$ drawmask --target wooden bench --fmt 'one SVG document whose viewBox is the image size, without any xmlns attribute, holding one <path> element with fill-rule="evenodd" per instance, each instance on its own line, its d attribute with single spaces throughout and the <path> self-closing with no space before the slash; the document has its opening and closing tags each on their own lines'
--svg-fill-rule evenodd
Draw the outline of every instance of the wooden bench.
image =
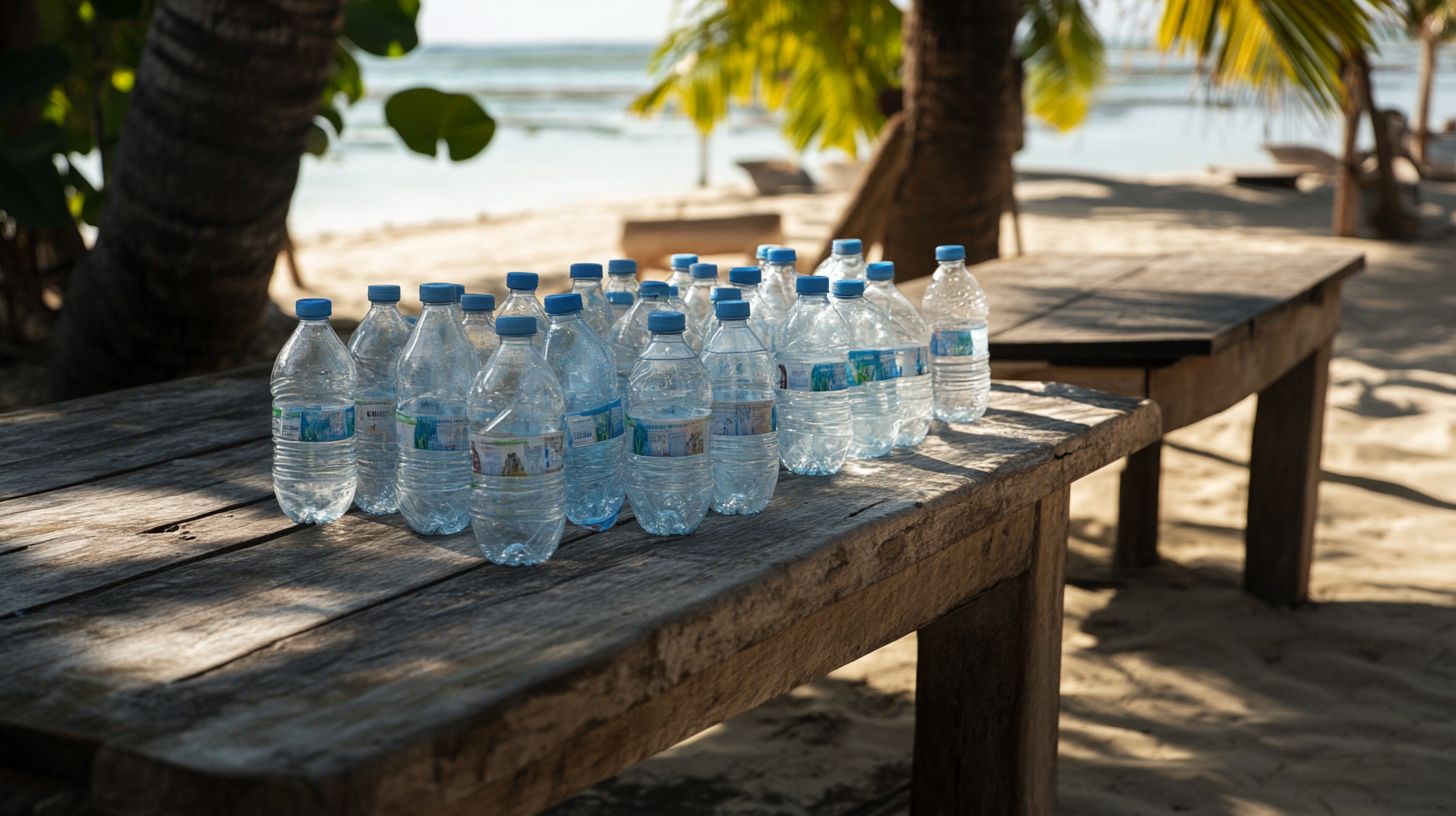
<svg viewBox="0 0 1456 816">
<path fill-rule="evenodd" d="M 994 377 L 1068 382 L 1151 399 L 1160 404 L 1166 433 L 1222 411 L 1254 393 L 1259 395 L 1251 456 L 1244 587 L 1271 604 L 1301 604 L 1307 597 L 1316 513 L 1327 369 L 1332 341 L 1339 325 L 1341 282 L 1364 267 L 1363 255 L 1295 254 L 1181 254 L 1149 256 L 1051 255 L 1000 260 L 975 266 L 973 271 L 987 289 L 992 311 L 990 343 Z M 1156 562 L 1161 451 L 1160 441 L 1131 456 L 1121 479 L 1116 561 L 1125 567 Z M 900 287 L 918 303 L 929 277 L 907 281 Z"/>
<path fill-rule="evenodd" d="M 668 269 L 670 254 L 689 250 L 701 256 L 741 254 L 747 263 L 754 263 L 753 253 L 759 244 L 775 244 L 783 241 L 782 216 L 776 212 L 719 217 L 628 220 L 623 224 L 622 249 L 625 257 L 636 258 L 643 268 Z"/>
<path fill-rule="evenodd" d="M 802 684 L 914 630 L 920 632 L 913 798 L 917 814 L 1048 813 L 1054 797 L 1062 586 L 1069 483 L 1157 439 L 1160 419 L 1152 403 L 1063 385 L 997 384 L 987 418 L 971 428 L 938 430 L 920 448 L 819 479 L 784 476 L 766 513 L 748 518 L 711 515 L 693 537 L 649 538 L 629 519 L 603 534 L 572 529 L 555 559 L 540 568 L 496 568 L 480 558 L 469 533 L 439 539 L 414 536 L 397 518 L 350 515 L 325 528 L 294 526 L 279 512 L 271 492 L 265 368 L 143 388 L 0 417 L 0 632 L 0 779 L 21 779 L 116 814 L 511 814 L 535 812 L 698 731 Z"/>
</svg>

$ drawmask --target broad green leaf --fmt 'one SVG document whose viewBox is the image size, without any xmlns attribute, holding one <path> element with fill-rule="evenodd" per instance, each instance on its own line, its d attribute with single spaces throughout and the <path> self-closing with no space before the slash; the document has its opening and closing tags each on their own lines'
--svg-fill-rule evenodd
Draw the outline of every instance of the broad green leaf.
<svg viewBox="0 0 1456 816">
<path fill-rule="evenodd" d="M 409 52 L 419 44 L 416 23 L 419 6 L 418 0 L 349 0 L 345 8 L 344 34 L 352 42 L 364 51 L 378 56 L 397 57 Z"/>
<path fill-rule="evenodd" d="M 34 47 L 10 50 L 0 50 L 0 91 L 0 111 L 47 96 L 53 88 L 65 81 L 70 69 L 70 60 L 61 48 L 53 46 Z"/>
<path fill-rule="evenodd" d="M 317 157 L 325 154 L 329 147 L 329 137 L 326 131 L 317 124 L 311 123 L 309 129 L 305 145 L 305 151 L 309 154 Z"/>
<path fill-rule="evenodd" d="M 495 131 L 496 123 L 473 98 L 464 94 L 443 92 L 433 88 L 412 88 L 395 93 L 385 103 L 385 121 L 395 130 L 410 149 L 423 155 L 436 156 L 439 142 L 445 142 L 451 161 L 462 161 L 477 155 L 490 143 Z"/>
<path fill-rule="evenodd" d="M 333 128 L 336 135 L 342 136 L 345 125 L 343 117 L 336 107 L 328 103 L 320 105 L 316 115 L 328 121 Z"/>
</svg>

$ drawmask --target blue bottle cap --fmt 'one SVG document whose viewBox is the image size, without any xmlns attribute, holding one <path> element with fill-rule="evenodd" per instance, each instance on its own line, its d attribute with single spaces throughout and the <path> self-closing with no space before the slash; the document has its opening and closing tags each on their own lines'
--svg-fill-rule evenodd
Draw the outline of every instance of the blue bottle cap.
<svg viewBox="0 0 1456 816">
<path fill-rule="evenodd" d="M 648 315 L 648 328 L 650 332 L 664 334 L 683 333 L 685 329 L 685 318 L 682 312 L 672 310 L 657 310 Z"/>
<path fill-rule="evenodd" d="M 689 267 L 691 276 L 695 279 L 712 279 L 717 277 L 718 273 L 718 268 L 716 264 L 710 263 L 694 263 Z"/>
<path fill-rule="evenodd" d="M 537 318 L 527 315 L 512 315 L 499 317 L 495 322 L 496 334 L 503 337 L 534 336 L 537 332 Z"/>
<path fill-rule="evenodd" d="M 639 295 L 645 297 L 663 297 L 667 296 L 669 291 L 666 282 L 662 281 L 650 280 L 652 281 L 643 281 L 639 286 Z"/>
<path fill-rule="evenodd" d="M 368 299 L 370 302 L 385 303 L 389 303 L 398 302 L 401 298 L 401 286 L 392 284 L 373 284 L 368 286 Z"/>
<path fill-rule="evenodd" d="M 569 268 L 569 277 L 573 279 L 579 278 L 598 279 L 602 278 L 603 272 L 602 265 L 597 263 L 572 263 Z"/>
<path fill-rule="evenodd" d="M 747 319 L 750 315 L 750 305 L 748 301 L 727 299 L 718 301 L 714 307 L 716 316 L 720 320 L 730 320 Z"/>
<path fill-rule="evenodd" d="M 720 301 L 741 300 L 743 295 L 740 290 L 735 287 L 714 287 L 710 294 L 710 300 L 715 303 Z"/>
<path fill-rule="evenodd" d="M 545 310 L 548 315 L 559 315 L 575 313 L 583 310 L 581 295 L 577 293 L 550 294 L 545 298 L 544 305 Z"/>
<path fill-rule="evenodd" d="M 637 272 L 637 264 L 635 260 L 631 259 L 610 259 L 607 265 L 607 272 L 611 275 L 630 275 L 635 276 Z"/>
<path fill-rule="evenodd" d="M 834 282 L 833 287 L 833 293 L 835 297 L 843 299 L 861 297 L 864 291 L 865 281 L 861 279 L 841 279 Z"/>
<path fill-rule="evenodd" d="M 759 244 L 756 253 L 756 258 L 761 261 L 767 260 L 769 251 L 774 248 L 775 245 L 769 244 Z"/>
<path fill-rule="evenodd" d="M 631 305 L 633 301 L 632 293 L 621 291 L 614 291 L 605 293 L 609 302 L 614 305 Z"/>
<path fill-rule="evenodd" d="M 815 275 L 806 275 L 798 277 L 795 283 L 796 292 L 799 294 L 826 294 L 829 290 L 829 281 L 827 277 Z"/>
<path fill-rule="evenodd" d="M 837 238 L 832 241 L 832 250 L 833 254 L 842 255 L 853 255 L 862 253 L 862 244 L 860 239 L 854 238 Z"/>
<path fill-rule="evenodd" d="M 796 253 L 793 248 L 776 246 L 769 250 L 767 260 L 771 263 L 777 264 L 792 263 L 796 262 Z"/>
<path fill-rule="evenodd" d="M 295 306 L 297 317 L 301 319 L 311 319 L 326 318 L 330 316 L 332 311 L 332 305 L 330 300 L 326 298 L 306 298 L 297 300 Z"/>
<path fill-rule="evenodd" d="M 675 298 L 680 298 L 680 290 L 678 286 L 672 284 L 668 284 L 668 293 L 670 297 Z"/>
<path fill-rule="evenodd" d="M 963 245 L 942 245 L 936 247 L 935 253 L 935 257 L 938 262 L 958 261 L 965 259 L 965 250 Z"/>
<path fill-rule="evenodd" d="M 495 296 L 491 294 L 480 294 L 470 293 L 462 296 L 461 301 L 462 310 L 467 313 L 492 312 L 495 307 Z"/>
<path fill-rule="evenodd" d="M 536 273 L 530 272 L 518 272 L 508 272 L 506 282 L 508 289 L 515 290 L 533 291 L 539 286 L 539 277 Z"/>
<path fill-rule="evenodd" d="M 894 276 L 894 263 L 890 261 L 878 261 L 868 264 L 866 273 L 869 280 L 893 280 Z"/>
<path fill-rule="evenodd" d="M 729 277 L 730 283 L 737 285 L 758 285 L 762 280 L 761 271 L 758 267 L 735 267 L 730 270 Z"/>
<path fill-rule="evenodd" d="M 455 290 L 453 284 L 445 283 L 426 283 L 419 286 L 419 297 L 421 302 L 427 304 L 446 304 L 455 302 Z"/>
<path fill-rule="evenodd" d="M 671 255 L 670 265 L 673 270 L 686 270 L 693 264 L 698 262 L 698 256 L 694 254 L 682 253 Z"/>
<path fill-rule="evenodd" d="M 459 303 L 466 292 L 466 288 L 463 284 L 453 283 L 451 285 L 455 288 L 454 302 Z"/>
</svg>

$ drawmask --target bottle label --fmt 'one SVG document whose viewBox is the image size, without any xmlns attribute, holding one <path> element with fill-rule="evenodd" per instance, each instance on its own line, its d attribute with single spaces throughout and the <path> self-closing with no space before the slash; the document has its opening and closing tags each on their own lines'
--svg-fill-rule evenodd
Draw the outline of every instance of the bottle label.
<svg viewBox="0 0 1456 816">
<path fill-rule="evenodd" d="M 850 385 L 861 385 L 869 382 L 891 380 L 901 376 L 897 361 L 897 355 L 895 349 L 861 349 L 848 352 L 849 364 L 849 377 Z"/>
<path fill-rule="evenodd" d="M 705 454 L 709 420 L 708 416 L 691 418 L 651 421 L 640 420 L 629 415 L 627 420 L 632 432 L 632 453 L 639 456 L 664 457 L 684 457 Z"/>
<path fill-rule="evenodd" d="M 463 451 L 467 449 L 468 421 L 464 416 L 444 416 L 406 413 L 395 411 L 398 445 L 411 446 L 417 450 L 442 451 Z"/>
<path fill-rule="evenodd" d="M 749 436 L 760 435 L 774 432 L 777 428 L 775 403 L 772 399 L 752 401 L 716 401 L 712 403 L 711 431 L 714 436 Z"/>
<path fill-rule="evenodd" d="M 271 410 L 273 438 L 282 441 L 311 442 L 335 442 L 352 438 L 355 434 L 355 406 L 331 407 L 316 406 L 299 408 L 295 407 L 287 408 L 273 405 Z"/>
<path fill-rule="evenodd" d="M 624 418 L 621 400 L 618 399 L 595 408 L 565 415 L 569 446 L 573 448 L 584 447 L 611 440 L 623 435 L 625 431 Z"/>
<path fill-rule="evenodd" d="M 781 362 L 777 364 L 778 376 L 778 388 L 784 390 L 811 392 L 823 392 L 843 390 L 848 387 L 848 367 L 844 361 L 824 362 Z"/>
<path fill-rule="evenodd" d="M 393 434 L 397 433 L 395 425 L 395 402 L 389 401 L 355 400 L 355 409 L 358 435 L 362 437 L 381 442 L 394 442 Z"/>
<path fill-rule="evenodd" d="M 562 470 L 564 458 L 565 436 L 561 430 L 533 436 L 513 436 L 491 433 L 470 434 L 469 441 L 473 472 L 476 476 L 507 477 L 514 478 L 546 475 Z"/>
<path fill-rule="evenodd" d="M 897 361 L 897 366 L 902 377 L 910 377 L 928 374 L 930 352 L 928 346 L 913 346 L 899 348 L 895 350 Z"/>
<path fill-rule="evenodd" d="M 978 353 L 974 329 L 936 329 L 932 334 L 930 347 L 931 355 L 936 356 L 972 356 Z"/>
</svg>

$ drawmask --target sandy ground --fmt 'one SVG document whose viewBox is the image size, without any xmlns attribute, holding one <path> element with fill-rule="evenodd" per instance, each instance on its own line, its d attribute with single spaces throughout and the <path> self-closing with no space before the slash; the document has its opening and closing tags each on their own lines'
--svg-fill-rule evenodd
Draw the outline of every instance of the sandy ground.
<svg viewBox="0 0 1456 816">
<path fill-rule="evenodd" d="M 1109 569 L 1117 465 L 1074 486 L 1061 689 L 1060 810 L 1065 813 L 1327 814 L 1424 813 L 1456 809 L 1456 281 L 1447 217 L 1456 197 L 1438 190 L 1427 192 L 1431 238 L 1407 245 L 1326 238 L 1330 193 L 1260 192 L 1193 180 L 1143 180 L 1027 175 L 1019 186 L 1027 251 L 1156 251 L 1222 248 L 1291 253 L 1313 248 L 1365 252 L 1370 268 L 1345 287 L 1345 316 L 1331 373 L 1312 605 L 1294 612 L 1269 609 L 1239 592 L 1252 400 L 1172 435 L 1165 451 L 1161 566 L 1124 573 Z M 915 645 L 913 635 L 680 745 L 563 804 L 557 814 L 905 814 L 913 716 Z M 809 249 L 824 239 L 843 199 L 837 195 L 755 200 L 719 189 L 692 197 L 523 215 L 491 221 L 306 241 L 299 256 L 312 291 L 336 297 L 341 315 L 362 313 L 366 281 L 459 280 L 475 290 L 500 292 L 505 269 L 526 268 L 550 274 L 543 292 L 559 287 L 568 261 L 614 256 L 623 216 L 781 210 L 790 243 Z M 282 303 L 298 294 L 279 274 L 273 290 Z"/>
</svg>

